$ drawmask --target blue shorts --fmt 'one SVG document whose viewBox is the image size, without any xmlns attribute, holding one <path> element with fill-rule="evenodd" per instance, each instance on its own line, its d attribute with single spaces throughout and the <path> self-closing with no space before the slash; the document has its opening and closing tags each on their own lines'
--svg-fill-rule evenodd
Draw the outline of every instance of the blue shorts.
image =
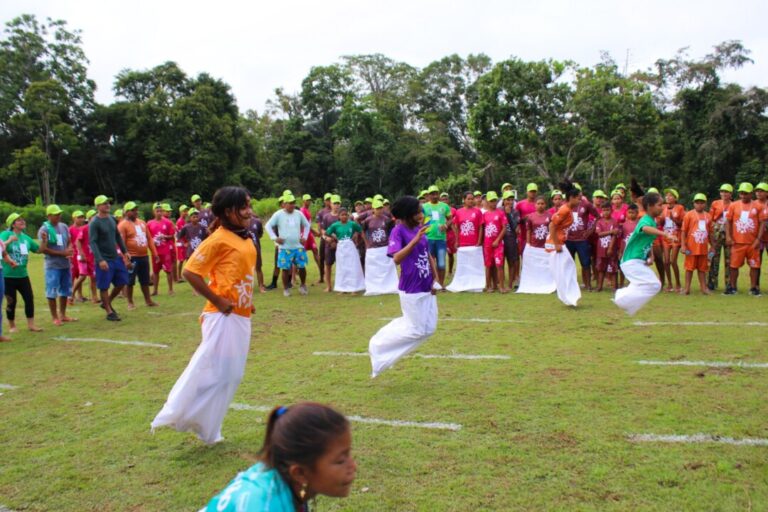
<svg viewBox="0 0 768 512">
<path fill-rule="evenodd" d="M 436 259 L 436 265 L 438 269 L 443 270 L 446 268 L 446 264 L 447 244 L 446 240 L 428 240 L 429 248 L 429 252 L 432 257 Z"/>
<path fill-rule="evenodd" d="M 308 261 L 306 251 L 302 248 L 298 249 L 280 249 L 278 256 L 277 267 L 283 270 L 290 270 L 292 266 L 294 266 L 299 269 L 304 269 L 306 266 Z"/>
<path fill-rule="evenodd" d="M 98 263 L 96 264 L 95 273 L 97 289 L 101 290 L 108 290 L 111 284 L 112 285 L 119 287 L 127 285 L 129 281 L 129 274 L 121 257 L 116 259 L 107 261 L 109 267 L 107 271 L 102 270 Z"/>
<path fill-rule="evenodd" d="M 129 272 L 129 279 L 128 286 L 134 286 L 137 278 L 141 286 L 146 286 L 150 285 L 150 267 L 148 255 L 143 257 L 131 257 L 131 261 L 133 265 L 133 269 Z"/>
<path fill-rule="evenodd" d="M 72 283 L 71 272 L 70 268 L 62 269 L 51 269 L 45 269 L 46 297 L 49 299 L 54 299 L 57 297 L 69 297 L 71 294 Z"/>
<path fill-rule="evenodd" d="M 585 241 L 566 241 L 566 247 L 575 261 L 575 254 L 577 254 L 582 268 L 590 268 L 591 264 L 591 247 L 588 241 L 584 240 Z"/>
</svg>

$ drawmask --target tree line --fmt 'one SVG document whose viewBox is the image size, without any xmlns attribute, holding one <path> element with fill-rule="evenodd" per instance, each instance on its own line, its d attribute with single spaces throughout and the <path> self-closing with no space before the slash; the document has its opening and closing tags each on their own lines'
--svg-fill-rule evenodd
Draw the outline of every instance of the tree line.
<svg viewBox="0 0 768 512">
<path fill-rule="evenodd" d="M 647 186 L 674 186 L 686 196 L 701 190 L 713 196 L 722 182 L 763 181 L 768 160 L 768 90 L 722 82 L 721 72 L 751 64 L 750 51 L 737 40 L 718 44 L 704 57 L 693 60 L 685 49 L 642 72 L 627 73 L 606 53 L 596 65 L 586 67 L 570 61 L 526 61 L 514 57 L 495 63 L 486 55 L 447 56 L 421 69 L 379 54 L 342 56 L 337 63 L 312 67 L 295 94 L 278 87 L 263 111 L 240 111 L 228 83 L 204 73 L 191 77 L 171 61 L 143 70 L 124 69 L 113 82 L 115 102 L 106 106 L 96 102 L 80 31 L 69 29 L 66 22 L 23 15 L 7 22 L 0 45 L 0 187 L 2 199 L 18 204 L 37 202 L 87 203 L 96 194 L 107 193 L 119 200 L 168 198 L 184 202 L 193 191 L 209 198 L 215 189 L 226 184 L 243 184 L 257 197 L 275 197 L 284 189 L 319 195 L 329 190 L 354 199 L 381 193 L 391 198 L 436 184 L 452 194 L 468 189 L 490 190 L 507 181 L 520 187 L 531 180 L 549 188 L 566 176 L 590 188 L 607 188 L 634 175 Z"/>
</svg>

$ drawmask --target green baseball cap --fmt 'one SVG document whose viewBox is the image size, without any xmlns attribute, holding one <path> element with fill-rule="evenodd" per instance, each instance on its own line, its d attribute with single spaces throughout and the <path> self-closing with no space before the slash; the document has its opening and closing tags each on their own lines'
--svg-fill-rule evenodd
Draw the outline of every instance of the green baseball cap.
<svg viewBox="0 0 768 512">
<path fill-rule="evenodd" d="M 488 191 L 486 195 L 486 200 L 490 202 L 493 201 L 497 201 L 498 199 L 498 194 L 494 191 Z"/>
<path fill-rule="evenodd" d="M 188 210 L 188 215 L 190 216 L 201 213 L 197 209 L 193 207 Z"/>
<path fill-rule="evenodd" d="M 510 190 L 506 190 L 508 191 L 504 191 L 502 195 L 502 199 L 513 198 L 514 198 L 514 192 Z"/>
<path fill-rule="evenodd" d="M 762 182 L 760 183 L 754 187 L 754 190 L 760 190 L 768 192 L 768 183 Z"/>
<path fill-rule="evenodd" d="M 622 183 L 618 183 L 614 188 L 614 190 L 622 189 L 626 191 L 627 189 L 626 185 Z"/>
<path fill-rule="evenodd" d="M 72 217 L 73 219 L 86 216 L 85 215 L 84 212 L 80 210 L 77 210 L 72 213 Z"/>
<path fill-rule="evenodd" d="M 419 193 L 418 198 L 420 199 L 427 195 L 427 190 L 423 190 Z"/>
<path fill-rule="evenodd" d="M 504 183 L 501 188 L 502 192 L 503 192 L 505 188 L 511 188 L 514 186 L 510 183 Z"/>
<path fill-rule="evenodd" d="M 538 186 L 536 183 L 530 182 L 526 187 L 526 191 L 529 192 L 534 191 L 538 191 Z"/>
<path fill-rule="evenodd" d="M 573 185 L 574 187 L 580 191 L 582 191 L 583 190 L 581 185 L 578 183 L 574 182 Z"/>
<path fill-rule="evenodd" d="M 179 212 L 182 213 L 189 210 L 189 207 L 186 205 L 181 204 L 179 208 Z"/>
<path fill-rule="evenodd" d="M 559 190 L 556 189 L 551 191 L 550 196 L 551 198 L 555 196 L 556 195 L 561 195 L 562 197 L 563 193 Z"/>
<path fill-rule="evenodd" d="M 302 196 L 302 200 L 307 201 L 311 200 L 312 198 L 310 194 L 305 194 Z"/>
<path fill-rule="evenodd" d="M 616 195 L 619 195 L 623 197 L 623 195 L 619 189 L 617 188 L 613 190 L 612 189 L 611 195 L 610 193 L 611 197 L 612 197 Z"/>
<path fill-rule="evenodd" d="M 444 198 L 450 197 L 448 193 L 447 192 L 444 192 L 440 193 L 440 195 L 441 198 L 446 197 Z"/>
<path fill-rule="evenodd" d="M 296 199 L 293 194 L 289 191 L 288 193 L 284 193 L 282 197 L 282 202 L 287 203 L 293 203 L 297 200 Z"/>
<path fill-rule="evenodd" d="M 283 196 L 292 195 L 293 195 L 292 191 L 288 189 L 285 189 L 283 192 Z"/>
<path fill-rule="evenodd" d="M 376 199 L 383 201 L 384 199 L 383 195 L 379 194 L 377 194 L 373 196 L 374 201 L 375 200 L 378 200 Z"/>
<path fill-rule="evenodd" d="M 376 209 L 381 208 L 382 208 L 384 204 L 382 200 L 380 199 L 374 199 L 372 203 L 372 208 Z"/>
<path fill-rule="evenodd" d="M 332 194 L 331 199 L 332 204 L 341 204 L 341 197 L 338 195 L 333 195 Z"/>
<path fill-rule="evenodd" d="M 745 182 L 743 182 L 739 185 L 738 192 L 751 193 L 753 192 L 754 188 L 751 183 Z"/>
<path fill-rule="evenodd" d="M 163 210 L 168 212 L 172 212 L 172 208 L 170 204 L 168 203 L 163 203 L 162 206 Z"/>
<path fill-rule="evenodd" d="M 428 187 L 427 192 L 428 193 L 430 194 L 436 192 L 440 192 L 439 187 L 436 186 L 436 185 L 432 185 Z"/>
<path fill-rule="evenodd" d="M 197 201 L 201 201 L 201 196 L 197 194 L 195 194 L 191 196 L 190 201 L 193 203 Z"/>
<path fill-rule="evenodd" d="M 659 190 L 655 187 L 650 187 L 647 191 L 646 193 L 654 193 L 659 194 Z"/>
<path fill-rule="evenodd" d="M 203 204 L 205 205 L 203 205 L 205 209 L 210 209 L 212 205 L 210 204 L 212 203 L 207 202 L 205 203 Z"/>
<path fill-rule="evenodd" d="M 483 195 L 481 191 L 477 190 L 476 191 L 475 190 L 473 194 L 476 198 L 477 196 L 481 196 Z"/>
<path fill-rule="evenodd" d="M 693 200 L 694 202 L 701 201 L 706 202 L 707 200 L 707 198 L 705 194 L 701 193 L 697 193 L 696 195 L 695 193 Z"/>
<path fill-rule="evenodd" d="M 50 204 L 46 209 L 46 215 L 58 215 L 62 213 L 63 211 L 59 206 L 55 204 Z"/>
<path fill-rule="evenodd" d="M 328 192 L 329 193 L 325 193 L 323 197 L 324 200 L 330 200 L 332 198 L 332 194 Z"/>
<path fill-rule="evenodd" d="M 159 202 L 155 202 L 153 205 L 153 210 L 162 209 L 163 207 L 161 203 Z"/>
<path fill-rule="evenodd" d="M 94 202 L 94 206 L 98 206 L 105 203 L 111 202 L 109 197 L 105 195 L 100 195 L 95 197 Z"/>
<path fill-rule="evenodd" d="M 665 195 L 666 194 L 671 194 L 677 199 L 679 199 L 679 194 L 677 190 L 673 188 L 668 188 L 664 190 Z"/>
<path fill-rule="evenodd" d="M 136 209 L 139 206 L 133 201 L 129 201 L 127 202 L 126 202 L 123 209 L 125 210 L 123 211 L 128 211 Z"/>
<path fill-rule="evenodd" d="M 122 217 L 123 215 L 123 211 L 122 209 L 118 209 L 114 212 L 114 216 L 117 217 Z"/>
<path fill-rule="evenodd" d="M 382 205 L 386 205 L 390 204 L 390 203 L 389 199 L 384 198 L 382 202 L 384 204 Z"/>
<path fill-rule="evenodd" d="M 373 198 L 371 197 L 367 197 L 364 199 L 364 203 L 371 203 L 373 202 Z"/>
<path fill-rule="evenodd" d="M 363 201 L 359 200 L 356 200 L 354 203 L 355 206 L 359 205 L 363 205 L 364 204 Z"/>
<path fill-rule="evenodd" d="M 16 220 L 22 217 L 19 213 L 13 212 L 7 217 L 6 221 L 6 225 L 10 228 Z"/>
<path fill-rule="evenodd" d="M 97 212 L 96 211 L 92 209 L 87 212 L 86 213 L 85 218 L 86 216 L 86 220 L 90 220 Z"/>
<path fill-rule="evenodd" d="M 727 183 L 723 183 L 725 184 L 722 184 L 719 190 L 728 192 L 733 193 L 734 190 L 732 185 Z"/>
<path fill-rule="evenodd" d="M 605 193 L 605 192 L 600 189 L 598 189 L 594 191 L 592 195 L 593 199 L 598 197 L 606 199 L 608 199 L 608 197 Z"/>
</svg>

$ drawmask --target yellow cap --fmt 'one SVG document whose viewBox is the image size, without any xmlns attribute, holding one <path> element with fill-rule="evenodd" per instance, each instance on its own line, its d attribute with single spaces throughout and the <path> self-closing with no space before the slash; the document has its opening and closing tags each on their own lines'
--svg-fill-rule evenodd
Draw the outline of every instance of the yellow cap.
<svg viewBox="0 0 768 512">
<path fill-rule="evenodd" d="M 46 208 L 46 215 L 58 215 L 62 213 L 63 211 L 58 205 L 52 204 Z"/>
</svg>

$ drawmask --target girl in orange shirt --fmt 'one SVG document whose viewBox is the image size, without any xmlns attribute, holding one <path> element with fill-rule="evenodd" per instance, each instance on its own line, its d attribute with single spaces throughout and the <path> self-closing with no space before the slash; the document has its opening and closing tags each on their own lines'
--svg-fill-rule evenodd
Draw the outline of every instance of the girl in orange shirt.
<svg viewBox="0 0 768 512">
<path fill-rule="evenodd" d="M 679 240 L 680 229 L 682 225 L 685 214 L 685 208 L 677 202 L 679 198 L 679 194 L 674 188 L 669 188 L 665 190 L 666 202 L 662 210 L 663 231 L 673 235 Z M 681 291 L 680 273 L 679 269 L 678 260 L 680 249 L 680 241 L 670 242 L 668 238 L 661 238 L 663 254 L 663 269 L 668 285 L 667 292 Z M 672 273 L 674 273 L 676 286 L 673 289 L 672 280 Z"/>
<path fill-rule="evenodd" d="M 183 271 L 184 278 L 196 291 L 207 299 L 201 318 L 202 341 L 184 372 L 173 387 L 163 408 L 152 423 L 152 429 L 167 425 L 179 431 L 192 431 L 207 445 L 222 441 L 221 428 L 225 414 L 243 376 L 250 343 L 252 304 L 256 250 L 248 231 L 252 215 L 250 196 L 243 187 L 224 187 L 215 193 L 211 210 L 215 218 L 209 229 L 213 232 L 197 248 L 188 261 Z"/>
<path fill-rule="evenodd" d="M 681 250 L 685 256 L 685 288 L 682 294 L 689 295 L 694 271 L 697 271 L 701 292 L 705 295 L 711 295 L 706 282 L 705 277 L 709 269 L 709 261 L 714 254 L 710 249 L 709 244 L 714 244 L 714 236 L 710 216 L 704 210 L 706 203 L 706 198 L 704 194 L 699 193 L 694 196 L 694 210 L 690 211 L 685 214 L 681 230 Z"/>
<path fill-rule="evenodd" d="M 563 251 L 569 227 L 573 224 L 577 209 L 582 199 L 581 191 L 568 180 L 559 186 L 566 199 L 562 206 L 552 217 L 549 227 L 549 236 L 544 248 L 551 253 L 551 268 L 556 285 L 557 296 L 563 303 L 569 306 L 576 306 L 581 295 L 576 275 L 576 268 L 574 260 L 569 251 Z"/>
</svg>

